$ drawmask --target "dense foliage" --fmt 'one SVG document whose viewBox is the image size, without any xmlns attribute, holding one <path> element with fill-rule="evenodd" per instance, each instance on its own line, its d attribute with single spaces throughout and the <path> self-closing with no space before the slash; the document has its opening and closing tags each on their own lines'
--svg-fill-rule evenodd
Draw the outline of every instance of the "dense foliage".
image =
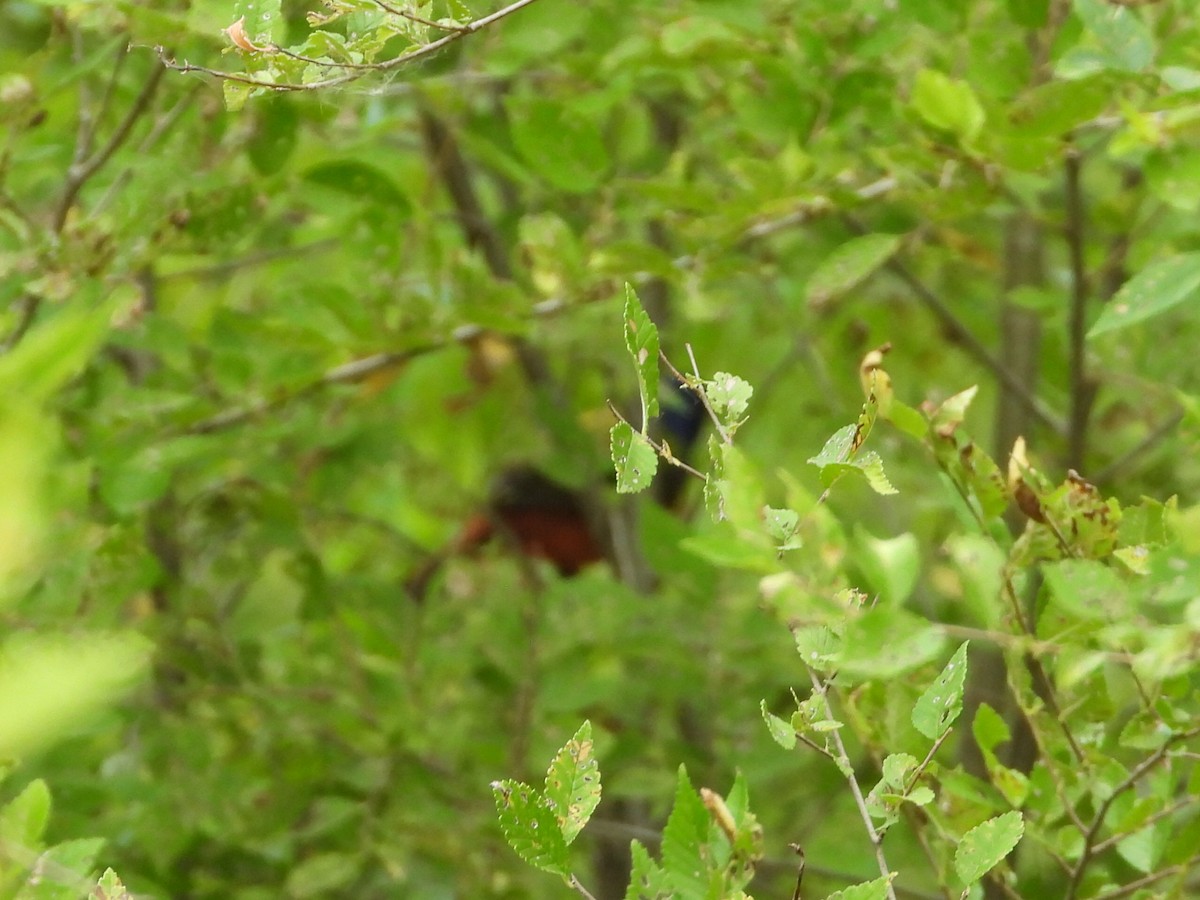
<svg viewBox="0 0 1200 900">
<path fill-rule="evenodd" d="M 839 0 L 605 0 L 484 6 L 410 0 L 87 2 L 8 0 L 0 9 L 0 756 L 11 760 L 0 817 L 0 897 L 79 897 L 108 865 L 141 897 L 558 897 L 569 889 L 515 857 L 506 842 L 526 825 L 504 811 L 565 744 L 600 760 L 605 793 L 590 822 L 591 783 L 533 811 L 568 836 L 551 870 L 598 897 L 624 896 L 631 838 L 646 896 L 788 895 L 803 848 L 805 897 L 879 879 L 869 896 L 957 896 L 966 886 L 1005 897 L 1190 896 L 1200 844 L 1196 790 L 1197 424 L 1200 269 L 1200 31 L 1188 0 Z M 614 559 L 569 578 L 498 539 L 473 556 L 447 554 L 501 471 L 532 464 L 609 517 Z M 668 359 L 706 399 L 716 420 L 689 459 L 699 473 L 671 511 L 630 490 L 644 486 L 655 380 L 648 322 Z M 983 835 L 1021 841 L 1006 862 L 958 852 Z M 619 496 L 612 488 L 611 404 L 630 423 L 617 433 Z M 934 683 L 964 706 L 929 718 Z M 715 866 L 708 881 L 676 877 L 696 859 Z M 966 682 L 944 675 L 968 641 Z M 110 873 L 96 897 L 124 891 Z"/>
</svg>

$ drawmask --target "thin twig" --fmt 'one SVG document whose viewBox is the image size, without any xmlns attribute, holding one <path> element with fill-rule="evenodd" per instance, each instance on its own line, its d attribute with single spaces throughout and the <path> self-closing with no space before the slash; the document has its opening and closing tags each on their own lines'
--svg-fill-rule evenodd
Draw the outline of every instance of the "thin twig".
<svg viewBox="0 0 1200 900">
<path fill-rule="evenodd" d="M 1066 434 L 1066 426 L 1039 398 L 1030 393 L 1026 385 L 994 356 L 951 310 L 947 304 L 899 260 L 893 257 L 883 266 L 903 282 L 937 319 L 951 340 L 959 344 L 978 362 L 988 369 L 998 380 L 1028 412 L 1058 435 Z M 866 233 L 866 229 L 848 214 L 842 217 L 851 229 L 860 235 Z"/>
<path fill-rule="evenodd" d="M 1182 410 L 1167 417 L 1136 445 L 1096 473 L 1092 480 L 1098 483 L 1108 482 L 1124 471 L 1140 457 L 1151 450 L 1171 435 L 1184 419 L 1185 415 Z"/>
<path fill-rule="evenodd" d="M 1082 471 L 1088 424 L 1094 393 L 1086 374 L 1086 318 L 1089 290 L 1084 252 L 1084 213 L 1081 182 L 1081 155 L 1073 145 L 1067 145 L 1064 161 L 1065 218 L 1064 231 L 1070 262 L 1072 283 L 1068 324 L 1070 412 L 1068 418 L 1067 445 L 1067 467 Z"/>
<path fill-rule="evenodd" d="M 362 77 L 367 72 L 359 70 L 317 81 L 300 84 L 284 82 L 268 82 L 233 73 L 176 61 L 167 57 L 164 47 L 157 47 L 156 51 L 166 67 L 183 73 L 196 72 L 207 74 L 220 79 L 280 92 L 303 92 L 320 90 L 347 84 Z M 379 73 L 389 72 L 434 54 L 464 37 L 487 27 L 536 1 L 532 0 L 518 0 L 490 15 L 466 24 L 437 40 L 389 60 L 367 67 L 369 71 Z M 334 69 L 338 64 L 331 62 L 321 64 Z"/>
<path fill-rule="evenodd" d="M 1140 782 L 1142 778 L 1166 758 L 1169 751 L 1173 746 L 1200 734 L 1200 725 L 1173 735 L 1129 773 L 1125 779 L 1115 786 L 1096 811 L 1088 830 L 1084 835 L 1084 844 L 1063 900 L 1073 900 L 1077 895 L 1087 866 L 1098 853 L 1096 837 L 1104 825 L 1107 816 L 1113 805 L 1122 795 Z"/>
<path fill-rule="evenodd" d="M 280 407 L 329 386 L 360 381 L 375 373 L 404 363 L 412 359 L 441 348 L 443 344 L 428 344 L 402 351 L 380 353 L 344 364 L 328 370 L 318 378 L 292 391 L 273 398 L 261 398 L 245 405 L 229 409 L 210 417 L 185 427 L 183 433 L 195 435 L 210 434 L 242 423 L 261 414 Z"/>
<path fill-rule="evenodd" d="M 596 900 L 596 898 L 581 884 L 576 876 L 572 874 L 568 883 L 568 885 L 587 900 Z"/>
<path fill-rule="evenodd" d="M 887 881 L 887 897 L 891 900 L 896 900 L 896 895 L 892 885 L 892 873 L 882 847 L 882 836 L 875 827 L 864 797 L 851 766 L 848 755 L 838 729 L 834 728 L 830 733 L 838 754 L 839 767 L 843 772 L 859 811 L 862 822 L 872 845 L 880 873 Z M 827 716 L 832 720 L 833 714 L 826 686 L 812 669 L 808 670 L 813 689 L 822 699 Z"/>
<path fill-rule="evenodd" d="M 62 231 L 68 213 L 83 186 L 105 164 L 127 139 L 137 121 L 148 109 L 165 71 L 162 66 L 154 66 L 139 94 L 104 146 L 84 160 L 73 164 L 68 169 L 66 185 L 55 210 L 53 218 L 53 230 L 57 233 Z"/>
<path fill-rule="evenodd" d="M 427 19 L 408 11 L 394 7 L 382 0 L 373 0 L 376 6 L 388 13 L 425 26 L 451 32 L 463 31 L 465 27 L 458 25 L 447 25 Z"/>
<path fill-rule="evenodd" d="M 661 443 L 656 441 L 647 434 L 639 433 L 664 461 L 681 469 L 691 475 L 703 481 L 708 480 L 706 475 L 675 456 Z M 633 426 L 611 401 L 607 401 L 608 408 L 619 421 L 633 428 Z"/>
</svg>

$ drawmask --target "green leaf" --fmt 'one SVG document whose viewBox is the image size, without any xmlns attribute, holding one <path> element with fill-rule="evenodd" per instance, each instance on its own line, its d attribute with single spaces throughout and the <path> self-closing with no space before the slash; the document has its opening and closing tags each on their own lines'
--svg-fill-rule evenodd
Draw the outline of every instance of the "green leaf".
<svg viewBox="0 0 1200 900">
<path fill-rule="evenodd" d="M 559 875 L 564 878 L 570 878 L 568 845 L 560 828 L 555 808 L 548 799 L 533 787 L 511 780 L 492 783 L 500 825 L 509 844 L 522 860 L 533 866 Z"/>
<path fill-rule="evenodd" d="M 902 242 L 902 236 L 883 234 L 869 234 L 853 238 L 839 247 L 823 260 L 809 278 L 806 290 L 807 302 L 818 308 L 853 289 L 883 265 L 896 253 Z"/>
<path fill-rule="evenodd" d="M 1024 825 L 1022 814 L 1014 810 L 988 820 L 973 828 L 964 835 L 957 848 L 955 855 L 955 869 L 961 880 L 968 885 L 975 882 L 1006 857 L 1016 846 L 1023 835 Z"/>
<path fill-rule="evenodd" d="M 243 27 L 246 35 L 253 44 L 273 44 L 282 24 L 281 9 L 281 0 L 236 0 L 233 4 L 232 21 L 244 20 Z"/>
<path fill-rule="evenodd" d="M 860 883 L 836 892 L 827 896 L 826 900 L 885 900 L 889 895 L 889 887 L 895 876 L 895 872 L 885 877 L 878 878 L 870 882 Z"/>
<path fill-rule="evenodd" d="M 894 753 L 885 757 L 881 769 L 882 782 L 895 791 L 901 791 L 907 788 L 910 777 L 920 763 L 912 754 L 902 753 Z"/>
<path fill-rule="evenodd" d="M 34 779 L 21 792 L 0 810 L 0 843 L 10 843 L 17 846 L 29 848 L 40 847 L 49 816 L 51 804 L 49 788 L 42 779 Z"/>
<path fill-rule="evenodd" d="M 69 638 L 11 639 L 5 647 L 7 665 L 0 671 L 0 720 L 6 724 L 0 732 L 0 757 L 19 756 L 49 743 L 63 732 L 79 728 L 99 709 L 111 703 L 136 683 L 143 673 L 148 661 L 148 646 L 145 639 L 134 634 L 90 635 L 79 634 Z"/>
<path fill-rule="evenodd" d="M 112 868 L 107 868 L 97 883 L 96 900 L 131 900 L 128 890 Z"/>
<path fill-rule="evenodd" d="M 795 730 L 790 723 L 768 711 L 765 700 L 760 700 L 760 710 L 763 718 L 773 739 L 784 749 L 790 750 L 795 748 L 797 741 L 797 736 Z"/>
<path fill-rule="evenodd" d="M 1200 292 L 1200 251 L 1180 255 L 1148 265 L 1127 282 L 1105 306 L 1102 313 L 1088 333 L 1089 338 L 1138 324 L 1182 304 L 1193 301 Z"/>
<path fill-rule="evenodd" d="M 635 839 L 631 844 L 632 865 L 629 885 L 624 900 L 674 900 L 675 895 L 670 879 L 659 865 L 652 859 L 644 846 Z"/>
<path fill-rule="evenodd" d="M 35 871 L 26 882 L 17 896 L 17 900 L 75 900 L 87 892 L 89 885 L 89 874 L 106 842 L 100 838 L 85 838 L 65 841 L 51 847 L 39 856 Z M 45 877 L 45 873 L 58 873 L 53 877 Z"/>
<path fill-rule="evenodd" d="M 288 98 L 276 95 L 270 101 L 257 107 L 255 127 L 246 149 L 253 166 L 260 174 L 269 175 L 280 171 L 286 164 L 297 143 L 300 117 L 293 103 Z"/>
<path fill-rule="evenodd" d="M 626 348 L 634 362 L 638 380 L 638 387 L 642 410 L 641 433 L 647 433 L 650 419 L 659 413 L 659 335 L 656 327 L 645 310 L 632 286 L 626 283 L 624 309 L 624 336 Z"/>
<path fill-rule="evenodd" d="M 704 390 L 714 411 L 725 428 L 733 432 L 742 421 L 753 393 L 753 388 L 749 383 L 738 377 L 725 372 L 717 372 L 711 381 L 704 382 Z"/>
<path fill-rule="evenodd" d="M 319 852 L 311 855 L 297 862 L 288 873 L 286 884 L 287 897 L 308 898 L 341 894 L 350 890 L 354 881 L 360 877 L 363 861 L 361 854 L 344 852 Z"/>
<path fill-rule="evenodd" d="M 1083 621 L 1118 621 L 1129 614 L 1129 587 L 1113 569 L 1096 560 L 1080 559 L 1068 559 L 1046 564 L 1043 571 L 1052 606 L 1060 612 Z"/>
<path fill-rule="evenodd" d="M 920 548 L 916 537 L 909 532 L 890 539 L 877 539 L 860 526 L 856 524 L 853 543 L 853 560 L 866 578 L 872 592 L 876 593 L 882 603 L 891 605 L 904 602 L 914 590 L 920 571 Z"/>
<path fill-rule="evenodd" d="M 63 310 L 31 330 L 15 348 L 0 357 L 0 397 L 19 397 L 23 403 L 45 402 L 82 370 L 96 352 L 107 335 L 114 312 L 113 305 L 106 303 L 97 308 L 89 308 L 85 296 L 73 308 Z"/>
<path fill-rule="evenodd" d="M 941 736 L 954 722 L 961 713 L 967 666 L 967 649 L 970 642 L 964 642 L 957 650 L 933 684 L 924 692 L 915 705 L 911 717 L 914 727 L 925 736 L 933 740 Z"/>
<path fill-rule="evenodd" d="M 945 641 L 942 631 L 927 621 L 901 608 L 877 606 L 865 612 L 857 619 L 847 624 L 841 648 L 839 671 L 845 678 L 855 681 L 892 678 L 930 662 L 942 652 Z"/>
<path fill-rule="evenodd" d="M 911 102 L 914 109 L 922 119 L 934 127 L 953 134 L 964 143 L 970 143 L 981 132 L 986 119 L 985 113 L 972 88 L 967 82 L 950 78 L 942 73 L 928 69 L 923 69 L 918 72 L 912 89 Z"/>
<path fill-rule="evenodd" d="M 585 721 L 578 731 L 558 753 L 547 771 L 545 786 L 546 797 L 556 813 L 565 842 L 569 845 L 588 821 L 598 804 L 601 796 L 600 774 L 597 761 L 594 757 L 590 721 Z"/>
<path fill-rule="evenodd" d="M 612 427 L 610 434 L 611 457 L 616 470 L 618 493 L 634 493 L 642 491 L 651 484 L 657 468 L 658 460 L 657 453 L 644 436 L 638 433 L 626 422 L 619 422 Z"/>
<path fill-rule="evenodd" d="M 1154 58 L 1154 40 L 1149 28 L 1137 14 L 1123 6 L 1101 0 L 1074 0 L 1074 11 L 1094 38 L 1099 47 L 1099 61 L 1105 68 L 1136 73 L 1147 68 Z"/>
<path fill-rule="evenodd" d="M 412 209 L 409 200 L 389 174 L 374 164 L 352 158 L 328 160 L 309 167 L 303 173 L 306 181 L 337 191 L 362 202 L 382 206 L 393 212 L 406 215 Z"/>
<path fill-rule="evenodd" d="M 510 99 L 506 104 L 513 143 L 532 171 L 555 187 L 565 191 L 582 194 L 594 190 L 606 176 L 609 160 L 600 131 L 594 124 L 561 100 L 528 97 L 521 99 Z"/>
<path fill-rule="evenodd" d="M 710 814 L 688 779 L 685 768 L 681 766 L 678 771 L 677 785 L 674 804 L 662 836 L 662 866 L 674 889 L 674 896 L 680 898 L 702 898 L 707 895 L 708 882 L 707 873 L 709 866 L 706 843 L 710 826 Z"/>
<path fill-rule="evenodd" d="M 857 448 L 855 444 L 855 438 L 858 432 L 858 425 L 850 424 L 839 429 L 830 437 L 817 455 L 809 458 L 807 462 L 823 470 L 834 464 L 847 463 Z"/>
</svg>

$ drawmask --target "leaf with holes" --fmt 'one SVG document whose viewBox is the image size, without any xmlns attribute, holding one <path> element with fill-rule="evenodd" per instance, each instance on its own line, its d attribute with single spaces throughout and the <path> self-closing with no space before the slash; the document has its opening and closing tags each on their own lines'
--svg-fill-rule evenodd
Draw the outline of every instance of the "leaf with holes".
<svg viewBox="0 0 1200 900">
<path fill-rule="evenodd" d="M 857 884 L 829 895 L 825 900 L 885 900 L 889 893 L 889 887 L 894 877 L 893 873 L 885 877 L 881 877 L 870 882 Z"/>
<path fill-rule="evenodd" d="M 644 846 L 634 839 L 631 843 L 631 855 L 632 861 L 630 881 L 624 900 L 671 900 L 675 895 L 670 880 L 664 871 L 652 858 Z"/>
<path fill-rule="evenodd" d="M 657 329 L 645 310 L 631 285 L 625 284 L 624 333 L 626 348 L 635 363 L 638 379 L 638 387 L 642 409 L 642 434 L 646 433 L 650 419 L 658 413 L 659 370 L 658 365 L 660 343 Z"/>
<path fill-rule="evenodd" d="M 578 731 L 557 754 L 547 772 L 545 786 L 546 797 L 556 813 L 565 842 L 569 845 L 588 821 L 599 802 L 601 794 L 600 772 L 593 751 L 590 721 L 585 721 Z"/>
<path fill-rule="evenodd" d="M 569 878 L 570 874 L 567 843 L 560 828 L 554 807 L 538 790 L 512 779 L 492 783 L 500 824 L 508 843 L 523 861 L 532 866 Z"/>
<path fill-rule="evenodd" d="M 632 426 L 625 422 L 618 422 L 610 431 L 612 461 L 616 471 L 618 493 L 637 493 L 649 486 L 657 469 L 658 455 L 645 437 L 633 430 Z"/>
<path fill-rule="evenodd" d="M 753 392 L 753 387 L 746 381 L 729 373 L 717 372 L 712 380 L 704 382 L 704 390 L 713 410 L 724 427 L 732 432 L 741 424 Z"/>
<path fill-rule="evenodd" d="M 911 717 L 914 726 L 927 738 L 936 739 L 948 729 L 961 713 L 967 666 L 967 649 L 970 642 L 963 642 L 935 681 L 918 700 L 914 707 Z"/>
<path fill-rule="evenodd" d="M 968 885 L 977 881 L 1011 852 L 1022 838 L 1024 829 L 1022 814 L 1014 810 L 988 820 L 973 828 L 964 835 L 957 848 L 955 856 L 955 869 L 962 881 Z"/>
<path fill-rule="evenodd" d="M 768 711 L 765 700 L 761 700 L 760 707 L 762 716 L 767 725 L 770 734 L 773 740 L 786 750 L 794 749 L 797 742 L 796 730 L 786 721 Z"/>
<path fill-rule="evenodd" d="M 1148 265 L 1126 283 L 1105 306 L 1103 312 L 1087 334 L 1089 338 L 1135 325 L 1194 299 L 1200 291 L 1200 251 L 1180 255 Z"/>
</svg>

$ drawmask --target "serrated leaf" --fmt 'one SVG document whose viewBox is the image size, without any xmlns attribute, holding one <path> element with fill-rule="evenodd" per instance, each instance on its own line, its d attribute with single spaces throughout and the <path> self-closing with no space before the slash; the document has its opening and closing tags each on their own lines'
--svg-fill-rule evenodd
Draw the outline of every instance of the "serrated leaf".
<svg viewBox="0 0 1200 900">
<path fill-rule="evenodd" d="M 955 869 L 961 880 L 968 885 L 975 882 L 1006 857 L 1016 846 L 1023 835 L 1024 829 L 1022 814 L 1014 810 L 988 820 L 973 828 L 964 835 L 955 852 Z"/>
<path fill-rule="evenodd" d="M 902 753 L 894 753 L 887 756 L 884 760 L 882 766 L 882 781 L 889 787 L 901 792 L 907 787 L 911 773 L 917 768 L 919 762 L 912 754 Z"/>
<path fill-rule="evenodd" d="M 869 451 L 851 462 L 851 467 L 861 472 L 873 490 L 880 495 L 890 495 L 898 493 L 897 489 L 891 484 L 884 470 L 882 458 L 873 451 Z"/>
<path fill-rule="evenodd" d="M 510 846 L 525 863 L 556 874 L 564 878 L 570 878 L 568 848 L 553 807 L 539 791 L 527 785 L 511 780 L 503 780 L 492 785 L 501 827 Z"/>
<path fill-rule="evenodd" d="M 892 873 L 885 877 L 881 877 L 870 882 L 857 884 L 829 895 L 825 900 L 885 900 L 889 893 L 889 886 L 896 875 Z"/>
<path fill-rule="evenodd" d="M 917 73 L 912 90 L 911 101 L 914 110 L 928 123 L 938 129 L 952 133 L 965 143 L 972 141 L 981 131 L 986 119 L 984 110 L 970 85 L 964 81 L 953 79 L 935 70 L 923 69 Z"/>
<path fill-rule="evenodd" d="M 907 801 L 918 806 L 923 806 L 927 805 L 935 799 L 935 795 L 932 789 L 923 785 L 919 785 L 911 790 L 905 797 Z"/>
<path fill-rule="evenodd" d="M 789 750 L 794 749 L 797 742 L 797 736 L 795 730 L 790 723 L 768 711 L 765 700 L 761 700 L 760 705 L 761 713 L 771 736 L 782 748 Z"/>
<path fill-rule="evenodd" d="M 858 429 L 857 424 L 850 424 L 841 428 L 830 437 L 817 455 L 809 458 L 807 462 L 822 469 L 832 464 L 845 463 L 851 458 L 855 445 L 855 439 Z"/>
<path fill-rule="evenodd" d="M 627 283 L 625 287 L 624 320 L 624 336 L 626 348 L 634 362 L 638 379 L 638 388 L 641 401 L 643 419 L 641 428 L 643 435 L 647 431 L 650 419 L 659 413 L 658 389 L 659 383 L 659 361 L 660 343 L 657 329 L 642 305 L 632 286 Z"/>
<path fill-rule="evenodd" d="M 555 811 L 566 845 L 572 843 L 598 805 L 601 794 L 600 772 L 593 751 L 590 721 L 585 721 L 577 732 L 558 753 L 548 769 L 545 783 L 546 797 Z"/>
<path fill-rule="evenodd" d="M 880 268 L 899 248 L 902 240 L 901 236 L 884 234 L 869 234 L 856 237 L 841 245 L 820 263 L 809 279 L 806 290 L 807 303 L 818 307 L 851 290 Z"/>
<path fill-rule="evenodd" d="M 130 900 L 130 894 L 121 880 L 112 868 L 107 868 L 98 881 L 96 895 L 98 900 Z"/>
<path fill-rule="evenodd" d="M 75 900 L 86 893 L 89 887 L 89 874 L 106 842 L 101 838 L 87 838 L 65 841 L 49 848 L 39 856 L 34 872 L 16 896 L 16 900 Z M 44 872 L 59 873 L 55 878 L 42 878 Z"/>
<path fill-rule="evenodd" d="M 749 402 L 753 394 L 753 387 L 746 381 L 734 375 L 723 372 L 717 372 L 711 381 L 704 382 L 704 390 L 715 413 L 727 429 L 735 429 L 740 423 L 748 408 Z"/>
<path fill-rule="evenodd" d="M 919 732 L 931 740 L 937 739 L 949 728 L 961 713 L 967 666 L 967 651 L 969 642 L 964 642 L 954 654 L 934 683 L 925 691 L 915 704 L 911 716 L 912 722 Z"/>
<path fill-rule="evenodd" d="M 51 797 L 46 782 L 40 779 L 34 779 L 21 792 L 0 810 L 0 842 L 31 848 L 40 845 L 50 813 Z"/>
<path fill-rule="evenodd" d="M 1200 251 L 1179 255 L 1150 264 L 1135 275 L 1114 295 L 1088 333 L 1089 338 L 1138 324 L 1184 303 L 1194 300 L 1200 291 Z"/>
<path fill-rule="evenodd" d="M 625 895 L 625 900 L 673 900 L 674 894 L 670 880 L 662 868 L 651 858 L 649 853 L 639 841 L 633 840 L 631 844 L 631 852 L 632 862 L 629 886 Z"/>
<path fill-rule="evenodd" d="M 267 44 L 274 43 L 278 26 L 281 22 L 281 0 L 235 0 L 232 13 L 234 22 L 241 19 L 245 36 L 255 44 Z"/>
<path fill-rule="evenodd" d="M 680 766 L 674 804 L 662 836 L 662 866 L 674 889 L 673 896 L 684 898 L 694 897 L 701 898 L 706 895 L 708 880 L 705 875 L 708 868 L 705 849 L 710 823 L 709 813 L 688 779 L 685 768 Z"/>
<path fill-rule="evenodd" d="M 657 469 L 658 461 L 657 453 L 644 436 L 634 431 L 631 425 L 626 422 L 619 422 L 612 427 L 610 434 L 611 457 L 616 471 L 617 482 L 616 487 L 618 493 L 638 493 L 650 485 Z"/>
</svg>

